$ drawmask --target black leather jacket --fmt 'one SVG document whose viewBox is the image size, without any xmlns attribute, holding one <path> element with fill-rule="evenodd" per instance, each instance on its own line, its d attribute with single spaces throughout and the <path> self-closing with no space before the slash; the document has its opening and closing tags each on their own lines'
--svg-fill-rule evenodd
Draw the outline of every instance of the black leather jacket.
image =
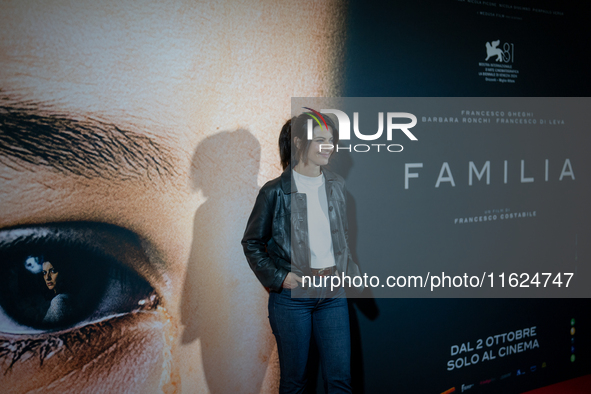
<svg viewBox="0 0 591 394">
<path fill-rule="evenodd" d="M 259 192 L 242 240 L 244 251 L 250 266 L 263 286 L 279 291 L 288 272 L 293 272 L 299 276 L 310 275 L 310 254 L 307 215 L 306 195 L 298 192 L 289 167 L 281 176 L 265 184 Z M 326 192 L 328 203 L 329 217 L 335 261 L 338 271 L 352 277 L 360 274 L 359 268 L 352 259 L 348 244 L 348 224 L 346 210 L 345 180 L 340 176 L 322 168 L 325 179 Z"/>
</svg>

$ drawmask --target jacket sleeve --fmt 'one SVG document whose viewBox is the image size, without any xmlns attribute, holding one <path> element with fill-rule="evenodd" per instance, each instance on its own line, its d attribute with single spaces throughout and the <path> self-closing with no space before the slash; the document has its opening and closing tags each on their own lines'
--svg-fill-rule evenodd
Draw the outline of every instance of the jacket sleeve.
<svg viewBox="0 0 591 394">
<path fill-rule="evenodd" d="M 349 244 L 348 223 L 347 216 L 348 218 L 347 211 L 347 203 L 345 200 L 345 219 L 343 224 L 344 230 L 344 234 L 347 247 L 348 257 L 347 270 L 346 275 L 351 277 L 356 276 L 362 276 L 361 271 L 359 267 L 355 262 L 352 256 Z M 356 293 L 362 293 L 364 289 L 363 285 L 359 287 L 355 287 Z M 346 199 L 347 196 L 346 190 L 344 186 L 344 179 L 343 182 L 343 192 Z"/>
<path fill-rule="evenodd" d="M 289 272 L 283 268 L 278 267 L 267 251 L 267 244 L 272 236 L 273 217 L 275 208 L 273 202 L 269 201 L 265 192 L 261 190 L 258 195 L 253 209 L 248 221 L 244 236 L 241 242 L 247 259 L 251 268 L 263 286 L 271 288 L 272 290 L 279 291 L 285 278 Z"/>
</svg>

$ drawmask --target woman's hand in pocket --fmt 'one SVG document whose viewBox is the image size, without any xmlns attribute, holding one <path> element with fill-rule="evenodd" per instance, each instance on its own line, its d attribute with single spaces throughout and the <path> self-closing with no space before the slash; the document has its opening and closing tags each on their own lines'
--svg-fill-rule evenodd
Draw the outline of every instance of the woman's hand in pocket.
<svg viewBox="0 0 591 394">
<path fill-rule="evenodd" d="M 294 289 L 298 287 L 298 282 L 302 283 L 302 281 L 301 277 L 300 277 L 295 274 L 291 272 L 289 272 L 285 278 L 282 285 L 283 288 L 292 289 Z"/>
</svg>

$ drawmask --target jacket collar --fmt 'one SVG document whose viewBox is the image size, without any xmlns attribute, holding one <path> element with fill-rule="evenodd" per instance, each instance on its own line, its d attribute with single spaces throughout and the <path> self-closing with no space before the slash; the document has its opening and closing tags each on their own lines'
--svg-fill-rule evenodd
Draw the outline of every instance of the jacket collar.
<svg viewBox="0 0 591 394">
<path fill-rule="evenodd" d="M 291 172 L 292 168 L 290 164 L 280 177 L 281 181 L 281 186 L 285 194 L 291 194 L 292 192 L 297 193 L 297 188 Z M 332 172 L 328 170 L 323 166 L 321 172 L 324 174 L 326 182 L 332 182 L 336 179 L 336 175 Z"/>
</svg>

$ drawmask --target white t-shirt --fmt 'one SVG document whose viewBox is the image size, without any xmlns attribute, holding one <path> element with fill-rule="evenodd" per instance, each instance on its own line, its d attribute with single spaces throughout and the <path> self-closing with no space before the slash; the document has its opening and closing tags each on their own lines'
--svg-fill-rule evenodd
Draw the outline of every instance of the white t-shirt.
<svg viewBox="0 0 591 394">
<path fill-rule="evenodd" d="M 293 171 L 292 172 L 298 192 L 306 194 L 309 242 L 311 254 L 311 268 L 318 269 L 334 266 L 335 264 L 330 225 L 328 214 L 328 205 L 325 184 L 325 179 L 323 174 L 317 177 L 308 177 Z"/>
</svg>

